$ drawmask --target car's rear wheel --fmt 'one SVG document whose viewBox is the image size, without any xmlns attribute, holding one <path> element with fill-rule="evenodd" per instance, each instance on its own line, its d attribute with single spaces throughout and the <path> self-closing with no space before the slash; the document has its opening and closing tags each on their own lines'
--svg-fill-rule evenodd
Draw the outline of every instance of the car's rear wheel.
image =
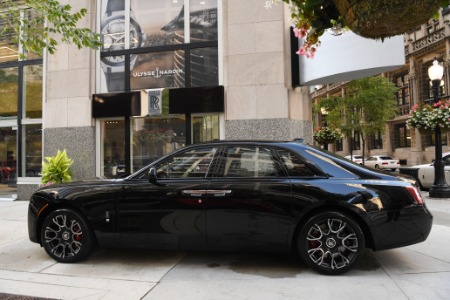
<svg viewBox="0 0 450 300">
<path fill-rule="evenodd" d="M 310 267 L 323 274 L 332 275 L 336 275 L 344 273 L 352 269 L 359 260 L 364 252 L 365 246 L 364 236 L 362 231 L 358 224 L 351 218 L 339 212 L 326 211 L 318 214 L 310 218 L 304 225 L 299 232 L 297 238 L 297 249 L 301 257 Z"/>
<path fill-rule="evenodd" d="M 59 262 L 68 263 L 79 261 L 89 255 L 93 248 L 95 242 L 93 234 L 84 218 L 78 213 L 72 210 L 66 209 L 59 209 L 49 214 L 44 221 L 41 230 L 41 242 L 48 255 Z"/>
<path fill-rule="evenodd" d="M 380 169 L 379 165 L 375 165 L 375 169 Z"/>
</svg>

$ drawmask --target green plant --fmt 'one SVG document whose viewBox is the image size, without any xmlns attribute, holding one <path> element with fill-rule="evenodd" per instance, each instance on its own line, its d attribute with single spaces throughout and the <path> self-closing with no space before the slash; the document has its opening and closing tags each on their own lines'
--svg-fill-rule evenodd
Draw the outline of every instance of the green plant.
<svg viewBox="0 0 450 300">
<path fill-rule="evenodd" d="M 43 161 L 42 164 L 42 184 L 52 184 L 63 183 L 72 181 L 72 175 L 69 167 L 73 164 L 73 159 L 68 158 L 66 150 L 62 151 L 58 150 L 56 156 L 50 157 L 44 157 L 47 162 Z"/>
<path fill-rule="evenodd" d="M 438 126 L 444 129 L 450 129 L 450 100 L 441 100 L 433 105 L 421 103 L 414 105 L 406 122 L 408 127 L 432 131 Z"/>
<path fill-rule="evenodd" d="M 342 136 L 341 132 L 337 129 L 333 129 L 327 126 L 323 126 L 325 127 L 320 127 L 313 133 L 313 137 L 318 143 L 322 145 L 323 144 L 331 143 L 337 140 L 339 140 Z"/>
</svg>

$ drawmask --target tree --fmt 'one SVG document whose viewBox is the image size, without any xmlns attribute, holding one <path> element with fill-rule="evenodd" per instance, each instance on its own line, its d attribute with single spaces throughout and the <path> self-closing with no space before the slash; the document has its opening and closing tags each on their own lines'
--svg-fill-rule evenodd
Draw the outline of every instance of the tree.
<svg viewBox="0 0 450 300">
<path fill-rule="evenodd" d="M 95 49 L 101 47 L 100 35 L 91 31 L 89 28 L 82 28 L 78 27 L 79 22 L 86 16 L 87 10 L 83 8 L 78 11 L 72 12 L 72 7 L 68 4 L 62 5 L 56 0 L 0 0 L 0 17 L 2 21 L 0 24 L 0 36 L 3 40 L 12 38 L 15 43 L 20 45 L 27 52 L 35 52 L 42 56 L 44 50 L 47 49 L 52 55 L 55 51 L 58 44 L 57 37 L 63 42 L 75 44 L 78 48 L 87 47 Z"/>
<path fill-rule="evenodd" d="M 348 91 L 346 96 L 338 97 L 322 98 L 316 106 L 326 109 L 328 113 L 327 118 L 328 125 L 340 129 L 343 134 L 348 137 L 352 137 L 355 131 L 359 133 L 362 143 L 363 152 L 362 152 L 364 158 L 365 154 L 366 137 L 373 136 L 379 132 L 384 132 L 386 122 L 394 117 L 397 112 L 397 103 L 394 95 L 397 90 L 394 84 L 384 77 L 377 76 L 359 79 L 351 81 L 348 85 Z"/>
</svg>

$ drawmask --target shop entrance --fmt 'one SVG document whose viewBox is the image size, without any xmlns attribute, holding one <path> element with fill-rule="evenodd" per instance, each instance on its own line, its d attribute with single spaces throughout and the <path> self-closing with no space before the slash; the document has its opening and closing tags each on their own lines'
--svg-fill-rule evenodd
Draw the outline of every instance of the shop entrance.
<svg viewBox="0 0 450 300">
<path fill-rule="evenodd" d="M 17 130 L 12 127 L 0 127 L 0 198 L 15 198 L 17 195 L 17 148 Z"/>
<path fill-rule="evenodd" d="M 130 152 L 131 156 L 129 169 L 134 172 L 147 165 L 155 160 L 180 148 L 192 143 L 198 143 L 212 140 L 219 139 L 219 115 L 198 115 L 189 116 L 188 120 L 185 115 L 173 115 L 161 117 L 132 118 L 130 131 L 131 147 Z M 102 146 L 101 150 L 103 163 L 101 167 L 101 176 L 108 178 L 120 178 L 128 175 L 126 171 L 126 146 L 125 121 L 118 119 L 102 120 Z M 186 130 L 186 124 L 190 124 L 190 129 Z"/>
</svg>

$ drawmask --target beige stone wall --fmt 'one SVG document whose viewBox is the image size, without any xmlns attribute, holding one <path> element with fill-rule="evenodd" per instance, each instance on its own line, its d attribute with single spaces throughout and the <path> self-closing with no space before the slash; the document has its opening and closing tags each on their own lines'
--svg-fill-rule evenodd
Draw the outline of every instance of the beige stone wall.
<svg viewBox="0 0 450 300">
<path fill-rule="evenodd" d="M 223 82 L 226 94 L 225 131 L 225 139 L 255 139 L 288 140 L 303 138 L 308 142 L 312 142 L 312 123 L 310 94 L 307 87 L 292 89 L 291 84 L 290 23 L 289 19 L 290 13 L 284 2 L 265 10 L 264 1 L 256 0 L 224 0 L 223 5 L 223 40 L 224 64 L 223 71 L 224 77 Z"/>
<path fill-rule="evenodd" d="M 311 120 L 309 112 L 306 116 L 303 112 L 311 110 L 308 99 L 309 93 L 303 94 L 300 90 L 294 91 L 290 86 L 291 79 L 290 74 L 289 21 L 289 13 L 286 5 L 282 3 L 274 6 L 270 9 L 265 9 L 264 1 L 256 0 L 241 1 L 237 0 L 223 1 L 223 11 L 224 29 L 223 33 L 224 53 L 224 83 L 227 93 L 226 120 L 290 118 L 300 120 Z M 304 101 L 304 94 L 308 97 Z"/>
<path fill-rule="evenodd" d="M 44 107 L 44 128 L 79 127 L 92 126 L 91 111 L 91 96 L 95 91 L 95 51 L 90 49 L 78 49 L 76 46 L 60 43 L 55 54 L 47 56 L 45 63 L 47 68 L 46 77 Z M 81 21 L 80 25 L 95 30 L 95 1 L 87 0 L 64 0 L 66 1 L 59 1 L 63 4 L 69 3 L 75 11 L 84 8 L 88 8 L 88 15 Z"/>
</svg>

